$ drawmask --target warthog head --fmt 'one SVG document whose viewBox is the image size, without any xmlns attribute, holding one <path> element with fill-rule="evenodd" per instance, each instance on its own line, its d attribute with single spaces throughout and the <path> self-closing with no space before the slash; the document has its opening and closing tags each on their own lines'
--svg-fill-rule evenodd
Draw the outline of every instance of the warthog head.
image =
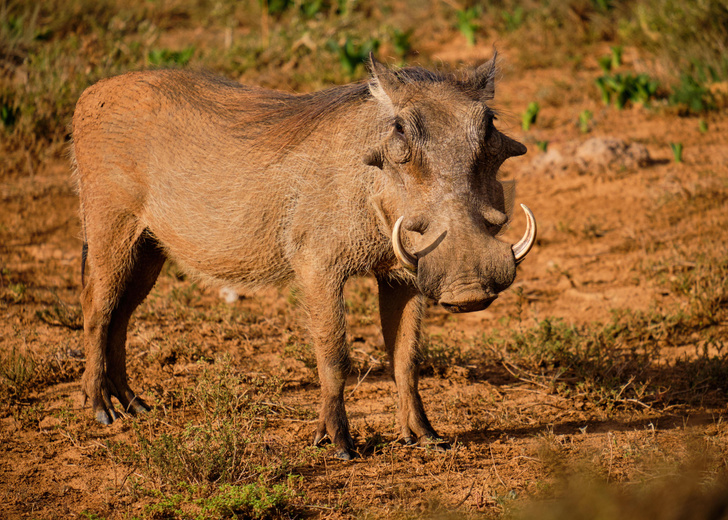
<svg viewBox="0 0 728 520">
<path fill-rule="evenodd" d="M 371 91 L 389 122 L 389 127 L 382 141 L 366 153 L 364 162 L 383 170 L 394 189 L 388 189 L 381 202 L 382 212 L 397 220 L 392 229 L 393 248 L 401 264 L 414 273 L 419 290 L 451 312 L 470 312 L 484 309 L 515 280 L 516 267 L 534 243 L 536 228 L 533 216 L 527 208 L 528 228 L 522 240 L 514 247 L 495 238 L 508 220 L 504 187 L 497 179 L 498 169 L 507 158 L 524 154 L 527 147 L 498 131 L 494 126 L 495 112 L 488 104 L 494 95 L 495 58 L 475 70 L 460 76 L 436 73 L 417 68 L 393 71 L 372 59 Z"/>
</svg>

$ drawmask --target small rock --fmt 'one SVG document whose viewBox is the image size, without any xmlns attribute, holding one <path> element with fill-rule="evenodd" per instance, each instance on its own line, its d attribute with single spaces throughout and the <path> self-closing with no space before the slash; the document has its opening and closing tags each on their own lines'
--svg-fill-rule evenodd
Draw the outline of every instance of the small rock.
<svg viewBox="0 0 728 520">
<path fill-rule="evenodd" d="M 534 170 L 541 171 L 551 171 L 563 169 L 568 165 L 562 154 L 558 150 L 550 149 L 546 152 L 538 155 L 531 161 L 531 166 Z"/>
<path fill-rule="evenodd" d="M 621 170 L 649 166 L 653 161 L 646 147 L 638 143 L 628 143 L 622 140 L 614 138 L 592 138 L 582 143 L 575 141 L 565 143 L 561 149 L 549 148 L 547 152 L 536 155 L 529 164 L 529 172 L 545 172 L 553 174 L 566 171 L 573 168 L 581 174 L 600 172 L 608 169 Z"/>
<path fill-rule="evenodd" d="M 643 167 L 648 165 L 652 162 L 649 153 L 645 147 L 638 143 L 627 143 L 623 140 L 611 138 L 593 138 L 586 141 L 576 149 L 575 162 L 580 171 L 586 172 L 594 169 L 615 168 L 630 168 Z"/>
<path fill-rule="evenodd" d="M 226 303 L 231 304 L 235 303 L 239 298 L 239 293 L 234 289 L 230 287 L 222 287 L 219 291 L 219 295 Z"/>
</svg>

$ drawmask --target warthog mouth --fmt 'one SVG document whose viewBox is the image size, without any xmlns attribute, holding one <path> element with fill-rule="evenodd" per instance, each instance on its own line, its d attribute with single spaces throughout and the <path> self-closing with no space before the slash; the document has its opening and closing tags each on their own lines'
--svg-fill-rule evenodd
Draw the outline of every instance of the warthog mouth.
<svg viewBox="0 0 728 520">
<path fill-rule="evenodd" d="M 450 303 L 442 301 L 437 302 L 446 310 L 452 313 L 464 313 L 480 311 L 485 309 L 499 297 L 496 295 L 483 299 L 467 301 L 455 303 Z"/>
</svg>

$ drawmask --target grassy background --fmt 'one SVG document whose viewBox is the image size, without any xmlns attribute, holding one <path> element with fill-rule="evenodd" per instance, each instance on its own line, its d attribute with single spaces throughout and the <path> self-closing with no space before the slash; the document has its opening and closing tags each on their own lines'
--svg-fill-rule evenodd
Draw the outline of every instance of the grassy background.
<svg viewBox="0 0 728 520">
<path fill-rule="evenodd" d="M 728 66 L 726 55 L 728 4 L 725 0 L 687 3 L 669 0 L 578 0 L 550 2 L 500 0 L 495 2 L 379 2 L 371 0 L 292 0 L 250 1 L 132 0 L 128 2 L 79 0 L 57 1 L 3 0 L 0 10 L 0 120 L 2 131 L 3 176 L 13 172 L 31 173 L 39 161 L 62 154 L 73 106 L 82 90 L 102 77 L 150 67 L 202 67 L 274 88 L 313 90 L 326 85 L 360 78 L 364 75 L 363 62 L 370 51 L 402 65 L 414 61 L 429 66 L 428 49 L 459 31 L 468 43 L 503 40 L 517 42 L 518 55 L 513 57 L 523 69 L 566 64 L 578 68 L 595 44 L 606 41 L 616 47 L 628 43 L 640 52 L 640 71 L 662 82 L 661 94 L 684 108 L 697 112 L 717 106 L 717 97 L 726 91 L 713 85 L 725 82 Z M 615 89 L 633 88 L 624 77 L 616 79 Z"/>
</svg>

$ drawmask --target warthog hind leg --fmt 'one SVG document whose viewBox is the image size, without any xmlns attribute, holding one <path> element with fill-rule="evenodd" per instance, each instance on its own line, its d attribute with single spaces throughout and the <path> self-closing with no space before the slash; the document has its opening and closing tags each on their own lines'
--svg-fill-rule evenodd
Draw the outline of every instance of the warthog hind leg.
<svg viewBox="0 0 728 520">
<path fill-rule="evenodd" d="M 82 390 L 86 399 L 90 400 L 96 419 L 103 424 L 111 424 L 118 416 L 111 402 L 111 396 L 116 397 L 125 413 L 135 413 L 149 410 L 148 406 L 133 392 L 128 383 L 126 368 L 126 337 L 129 320 L 134 310 L 143 300 L 154 285 L 165 259 L 155 240 L 145 232 L 134 229 L 135 222 L 129 220 L 126 225 L 103 233 L 94 234 L 94 230 L 88 229 L 90 278 L 82 293 L 82 305 L 84 316 L 84 344 L 86 352 L 86 367 L 82 380 Z"/>
<path fill-rule="evenodd" d="M 398 419 L 403 440 L 406 444 L 435 445 L 443 447 L 447 444 L 435 431 L 428 420 L 418 389 L 421 324 L 425 299 L 415 287 L 393 280 L 378 278 L 380 315 L 383 335 L 394 379 L 399 395 Z"/>
</svg>

